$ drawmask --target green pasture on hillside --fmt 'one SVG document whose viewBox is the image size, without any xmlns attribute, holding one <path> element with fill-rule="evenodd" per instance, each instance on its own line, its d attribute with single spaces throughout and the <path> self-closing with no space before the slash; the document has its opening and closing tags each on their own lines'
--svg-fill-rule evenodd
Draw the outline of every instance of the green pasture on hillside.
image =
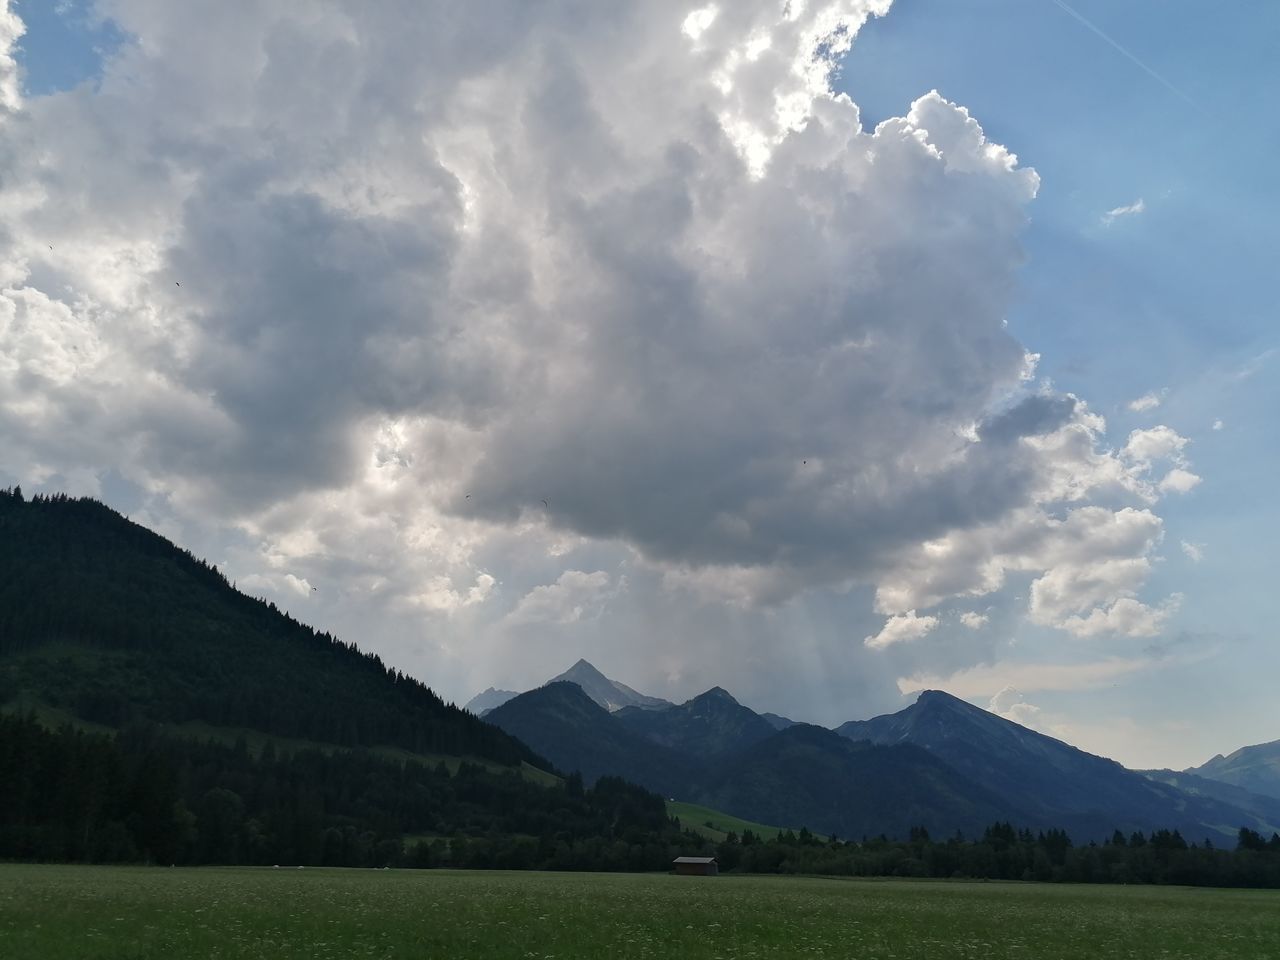
<svg viewBox="0 0 1280 960">
<path fill-rule="evenodd" d="M 458 958 L 688 958 L 692 960 L 799 957 L 893 960 L 1161 958 L 1165 960 L 1273 960 L 1280 955 L 1280 892 L 1162 888 L 788 878 L 312 869 L 214 868 L 197 869 L 0 865 L 0 956 L 8 960 L 178 960 L 186 958 Z"/>
<path fill-rule="evenodd" d="M 723 841 L 729 832 L 733 832 L 740 836 L 748 829 L 761 838 L 770 839 L 788 828 L 761 824 L 735 817 L 707 807 L 685 802 L 668 800 L 666 804 L 668 815 L 679 818 L 682 827 L 691 830 L 716 842 Z"/>
</svg>

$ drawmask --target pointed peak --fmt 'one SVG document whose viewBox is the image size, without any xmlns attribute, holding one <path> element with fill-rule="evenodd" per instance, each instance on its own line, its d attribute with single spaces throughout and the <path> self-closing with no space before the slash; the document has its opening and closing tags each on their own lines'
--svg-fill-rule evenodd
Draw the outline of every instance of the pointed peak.
<svg viewBox="0 0 1280 960">
<path fill-rule="evenodd" d="M 726 690 L 719 686 L 715 686 L 706 691 L 694 698 L 696 700 L 703 700 L 712 699 L 726 701 L 736 704 L 739 702 Z"/>
<path fill-rule="evenodd" d="M 572 666 L 562 673 L 558 675 L 555 680 L 579 677 L 588 677 L 594 679 L 607 679 L 596 667 L 584 658 L 579 658 Z"/>
</svg>

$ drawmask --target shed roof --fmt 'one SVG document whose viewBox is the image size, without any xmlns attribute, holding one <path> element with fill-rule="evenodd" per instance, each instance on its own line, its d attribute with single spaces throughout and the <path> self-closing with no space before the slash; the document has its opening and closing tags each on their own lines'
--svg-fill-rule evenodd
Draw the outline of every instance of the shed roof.
<svg viewBox="0 0 1280 960">
<path fill-rule="evenodd" d="M 674 859 L 673 863 L 703 864 L 716 863 L 716 857 L 694 857 L 682 856 Z"/>
</svg>

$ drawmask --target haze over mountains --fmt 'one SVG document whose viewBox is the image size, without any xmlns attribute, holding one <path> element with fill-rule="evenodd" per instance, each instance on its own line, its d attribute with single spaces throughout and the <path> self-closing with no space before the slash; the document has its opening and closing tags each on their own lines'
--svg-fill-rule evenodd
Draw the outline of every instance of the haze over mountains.
<svg viewBox="0 0 1280 960">
<path fill-rule="evenodd" d="M 679 706 L 639 694 L 581 660 L 544 687 L 513 697 L 485 717 L 564 769 L 579 769 L 587 779 L 612 772 L 678 797 L 751 819 L 852 836 L 925 826 L 931 831 L 969 830 L 998 818 L 1038 828 L 1062 828 L 1078 839 L 1100 839 L 1120 831 L 1173 827 L 1192 837 L 1229 837 L 1242 825 L 1268 834 L 1280 827 L 1280 806 L 1275 799 L 1227 782 L 1165 771 L 1137 772 L 997 716 L 941 691 L 925 691 L 916 703 L 897 713 L 843 724 L 835 731 L 756 713 L 717 686 Z M 1252 750 L 1234 766 L 1254 771 L 1254 781 L 1265 781 L 1266 758 Z"/>
</svg>

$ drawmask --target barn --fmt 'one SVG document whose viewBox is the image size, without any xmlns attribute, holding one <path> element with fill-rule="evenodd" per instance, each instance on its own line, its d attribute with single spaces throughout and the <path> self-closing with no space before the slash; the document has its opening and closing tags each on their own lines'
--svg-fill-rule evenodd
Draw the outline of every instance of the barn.
<svg viewBox="0 0 1280 960">
<path fill-rule="evenodd" d="M 718 874 L 718 864 L 715 857 L 691 857 L 683 856 L 675 859 L 673 863 L 674 872 L 679 875 L 702 876 L 714 876 Z"/>
</svg>

